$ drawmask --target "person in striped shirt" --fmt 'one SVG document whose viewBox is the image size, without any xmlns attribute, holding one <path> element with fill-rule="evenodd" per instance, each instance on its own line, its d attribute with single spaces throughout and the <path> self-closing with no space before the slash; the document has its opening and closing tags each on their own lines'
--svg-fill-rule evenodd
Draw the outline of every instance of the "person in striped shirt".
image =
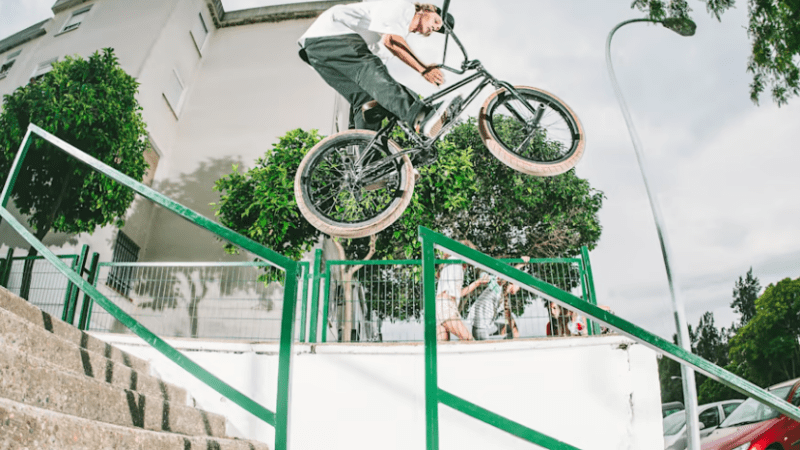
<svg viewBox="0 0 800 450">
<path fill-rule="evenodd" d="M 492 338 L 503 338 L 508 332 L 507 325 L 511 326 L 512 334 L 515 339 L 519 334 L 515 321 L 509 312 L 505 312 L 507 296 L 516 294 L 520 289 L 519 285 L 507 282 L 494 276 L 490 276 L 485 288 L 471 308 L 468 319 L 472 318 L 472 332 L 474 340 L 486 340 Z M 520 269 L 530 261 L 529 257 L 522 257 L 524 262 L 515 266 L 516 269 Z"/>
</svg>

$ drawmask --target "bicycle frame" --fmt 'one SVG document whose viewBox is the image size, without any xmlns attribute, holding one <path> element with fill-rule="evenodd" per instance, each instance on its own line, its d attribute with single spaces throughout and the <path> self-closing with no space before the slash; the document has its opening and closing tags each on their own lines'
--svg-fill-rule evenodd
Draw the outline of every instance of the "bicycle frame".
<svg viewBox="0 0 800 450">
<path fill-rule="evenodd" d="M 435 143 L 444 134 L 457 122 L 453 119 L 434 136 L 430 137 L 423 136 L 395 117 L 391 117 L 387 124 L 380 129 L 355 162 L 354 166 L 360 169 L 363 184 L 368 185 L 379 182 L 389 174 L 380 170 L 399 161 L 405 155 L 413 156 L 418 153 L 430 151 Z M 533 120 L 527 122 L 522 115 L 513 108 L 509 108 L 511 112 L 519 120 L 535 128 L 541 117 L 543 108 L 535 109 L 523 98 L 519 94 L 511 84 L 497 79 L 486 70 L 478 60 L 469 60 L 465 48 L 450 27 L 444 24 L 446 37 L 443 53 L 443 62 L 434 67 L 462 75 L 474 69 L 475 73 L 423 99 L 426 104 L 431 105 L 436 101 L 448 95 L 477 80 L 481 80 L 465 98 L 454 113 L 454 117 L 459 117 L 485 87 L 491 85 L 497 89 L 504 88 L 533 114 Z M 395 126 L 399 126 L 414 144 L 411 148 L 392 155 L 386 156 L 364 167 L 363 163 L 372 155 L 373 148 L 378 141 L 388 136 Z M 450 67 L 445 64 L 448 44 L 450 37 L 456 42 L 464 58 L 460 69 Z"/>
</svg>

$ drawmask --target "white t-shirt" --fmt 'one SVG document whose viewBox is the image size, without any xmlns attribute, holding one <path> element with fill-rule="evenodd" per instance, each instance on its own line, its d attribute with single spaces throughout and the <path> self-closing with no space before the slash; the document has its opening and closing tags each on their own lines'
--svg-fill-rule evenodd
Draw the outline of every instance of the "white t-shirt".
<svg viewBox="0 0 800 450">
<path fill-rule="evenodd" d="M 357 33 L 362 37 L 369 47 L 370 51 L 380 57 L 384 62 L 392 55 L 380 44 L 383 34 L 391 34 L 398 35 L 404 38 L 410 33 L 409 28 L 415 14 L 415 5 L 407 0 L 378 0 L 344 5 L 336 5 L 323 12 L 300 38 L 298 42 L 302 48 L 306 39 Z"/>
<path fill-rule="evenodd" d="M 447 264 L 441 271 L 439 275 L 439 282 L 437 292 L 437 296 L 441 293 L 446 292 L 450 297 L 454 297 L 456 301 L 460 301 L 464 274 L 462 264 Z"/>
</svg>

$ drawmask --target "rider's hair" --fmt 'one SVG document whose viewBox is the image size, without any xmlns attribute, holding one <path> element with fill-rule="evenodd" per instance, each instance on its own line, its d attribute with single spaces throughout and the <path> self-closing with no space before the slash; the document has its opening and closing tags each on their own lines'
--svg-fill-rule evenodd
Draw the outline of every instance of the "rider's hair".
<svg viewBox="0 0 800 450">
<path fill-rule="evenodd" d="M 436 12 L 437 10 L 435 5 L 427 3 L 415 3 L 415 12 L 426 11 Z"/>
</svg>

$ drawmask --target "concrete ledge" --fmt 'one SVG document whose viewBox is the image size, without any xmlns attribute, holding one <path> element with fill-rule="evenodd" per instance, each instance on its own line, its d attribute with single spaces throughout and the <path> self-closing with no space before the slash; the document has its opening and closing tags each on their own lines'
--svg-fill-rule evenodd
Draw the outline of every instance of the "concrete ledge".
<svg viewBox="0 0 800 450">
<path fill-rule="evenodd" d="M 269 6 L 228 12 L 224 11 L 220 0 L 208 0 L 208 7 L 213 19 L 216 28 L 221 28 L 267 22 L 275 22 L 311 18 L 315 17 L 329 8 L 338 4 L 356 3 L 362 0 L 328 0 Z"/>
<path fill-rule="evenodd" d="M 71 450 L 104 449 L 131 450 L 149 449 L 170 450 L 204 450 L 208 449 L 229 450 L 269 450 L 269 446 L 261 442 L 203 437 L 183 436 L 171 433 L 156 432 L 100 423 L 18 403 L 7 399 L 0 399 L 0 422 L 3 431 L 0 435 L 0 449 Z"/>
</svg>

